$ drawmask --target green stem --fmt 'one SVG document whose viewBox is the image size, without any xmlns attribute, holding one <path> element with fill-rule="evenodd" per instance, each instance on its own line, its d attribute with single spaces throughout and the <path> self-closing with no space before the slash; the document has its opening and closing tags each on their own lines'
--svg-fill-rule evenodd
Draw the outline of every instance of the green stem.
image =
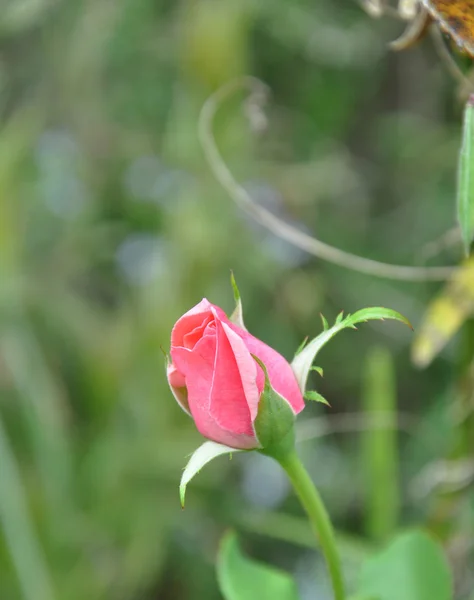
<svg viewBox="0 0 474 600">
<path fill-rule="evenodd" d="M 335 542 L 334 531 L 330 519 L 320 495 L 295 451 L 278 460 L 286 472 L 309 518 L 314 532 L 319 540 L 320 545 L 324 554 L 331 579 L 335 600 L 344 600 L 345 596 L 344 587 L 339 557 Z"/>
</svg>

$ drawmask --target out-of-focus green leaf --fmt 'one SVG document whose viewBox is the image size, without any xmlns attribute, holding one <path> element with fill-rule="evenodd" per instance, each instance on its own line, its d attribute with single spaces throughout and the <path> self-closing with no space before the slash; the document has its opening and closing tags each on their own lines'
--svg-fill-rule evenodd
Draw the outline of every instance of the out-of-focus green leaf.
<svg viewBox="0 0 474 600">
<path fill-rule="evenodd" d="M 235 532 L 229 532 L 224 536 L 220 547 L 217 565 L 217 573 L 220 590 L 226 600 L 299 600 L 296 584 L 289 574 L 270 566 L 253 561 L 242 554 Z"/>
<path fill-rule="evenodd" d="M 19 33 L 28 28 L 37 24 L 42 19 L 44 15 L 59 0 L 15 0 L 5 3 L 8 5 L 3 8 L 3 13 L 0 20 L 0 33 L 12 35 Z"/>
<path fill-rule="evenodd" d="M 367 560 L 361 571 L 358 593 L 362 596 L 376 600 L 452 600 L 452 580 L 447 562 L 440 547 L 430 536 L 421 531 L 412 531 L 400 535 L 383 551 Z"/>
<path fill-rule="evenodd" d="M 469 254 L 470 246 L 474 237 L 474 96 L 471 96 L 467 102 L 464 114 L 463 134 L 458 169 L 458 180 L 457 201 L 458 219 L 461 229 L 466 255 Z"/>
<path fill-rule="evenodd" d="M 0 471 L 1 475 L 0 496 L 0 521 L 10 554 L 19 580 L 22 596 L 26 600 L 53 600 L 55 596 L 42 549 L 32 523 L 16 459 L 1 420 L 0 421 Z"/>
<path fill-rule="evenodd" d="M 428 307 L 421 325 L 418 329 L 412 348 L 412 360 L 417 367 L 427 367 L 461 328 L 462 324 L 474 313 L 474 258 L 467 259 Z"/>
<path fill-rule="evenodd" d="M 48 506 L 56 517 L 59 508 L 65 508 L 71 500 L 70 493 L 72 466 L 71 442 L 67 435 L 65 402 L 58 384 L 47 365 L 38 341 L 29 329 L 20 322 L 15 325 L 15 335 L 5 334 L 0 342 L 0 353 L 4 356 L 5 363 L 9 369 L 19 395 L 19 400 L 31 438 L 36 462 L 48 501 Z"/>
</svg>

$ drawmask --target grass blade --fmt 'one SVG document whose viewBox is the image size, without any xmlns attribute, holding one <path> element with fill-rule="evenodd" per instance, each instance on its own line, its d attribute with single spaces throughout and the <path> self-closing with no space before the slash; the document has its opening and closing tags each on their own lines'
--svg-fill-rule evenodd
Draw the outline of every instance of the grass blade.
<svg viewBox="0 0 474 600">
<path fill-rule="evenodd" d="M 366 361 L 363 395 L 363 409 L 366 416 L 373 419 L 382 414 L 388 427 L 368 428 L 362 435 L 362 471 L 365 475 L 366 513 L 366 526 L 367 534 L 376 541 L 382 541 L 391 536 L 397 524 L 400 502 L 400 494 L 398 482 L 398 457 L 397 438 L 396 387 L 393 361 L 390 352 L 385 348 L 375 346 L 369 354 Z M 390 416 L 394 418 L 390 425 Z"/>
<path fill-rule="evenodd" d="M 1 475 L 0 496 L 0 520 L 8 549 L 17 573 L 22 594 L 24 600 L 53 600 L 54 596 L 52 586 L 43 553 L 35 534 L 28 510 L 27 502 L 16 460 L 1 420 L 0 421 L 0 471 Z"/>
<path fill-rule="evenodd" d="M 459 160 L 458 177 L 457 203 L 458 219 L 461 229 L 465 252 L 467 256 L 474 237 L 474 151 L 473 147 L 474 137 L 474 95 L 471 95 L 465 108 L 462 141 Z"/>
</svg>

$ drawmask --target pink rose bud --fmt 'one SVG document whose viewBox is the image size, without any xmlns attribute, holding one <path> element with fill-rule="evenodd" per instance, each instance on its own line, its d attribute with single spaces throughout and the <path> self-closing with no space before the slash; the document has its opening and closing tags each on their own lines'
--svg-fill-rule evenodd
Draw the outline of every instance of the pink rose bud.
<svg viewBox="0 0 474 600">
<path fill-rule="evenodd" d="M 167 375 L 172 391 L 181 407 L 192 416 L 200 433 L 211 440 L 238 449 L 253 449 L 262 447 L 255 430 L 255 423 L 265 382 L 264 372 L 252 355 L 256 356 L 265 365 L 271 386 L 290 406 L 295 415 L 304 409 L 304 401 L 290 364 L 277 352 L 228 319 L 223 310 L 203 299 L 200 303 L 180 318 L 174 326 L 171 336 L 171 353 L 172 363 L 168 364 Z"/>
</svg>

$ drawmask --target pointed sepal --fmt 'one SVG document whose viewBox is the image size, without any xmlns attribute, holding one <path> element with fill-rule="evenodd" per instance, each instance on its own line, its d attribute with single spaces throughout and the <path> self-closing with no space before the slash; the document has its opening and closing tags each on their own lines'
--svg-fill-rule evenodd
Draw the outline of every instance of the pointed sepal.
<svg viewBox="0 0 474 600">
<path fill-rule="evenodd" d="M 356 324 L 372 320 L 383 320 L 388 319 L 397 320 L 407 325 L 413 329 L 409 321 L 401 314 L 393 310 L 380 307 L 371 307 L 356 312 L 343 318 L 342 312 L 338 316 L 336 322 L 330 329 L 325 318 L 321 315 L 323 326 L 323 332 L 306 345 L 295 357 L 291 365 L 301 391 L 304 394 L 309 373 L 313 362 L 320 349 L 339 332 L 347 328 L 356 329 Z"/>
<path fill-rule="evenodd" d="M 260 451 L 275 458 L 286 454 L 293 449 L 295 441 L 295 434 L 294 427 L 296 416 L 291 406 L 288 401 L 272 388 L 269 379 L 267 370 L 263 362 L 257 357 L 253 355 L 253 357 L 262 369 L 265 376 L 265 382 L 264 389 L 261 395 L 259 403 L 258 413 L 254 423 L 255 431 L 261 447 Z"/>
<path fill-rule="evenodd" d="M 192 416 L 189 406 L 188 399 L 188 391 L 186 386 L 178 386 L 172 385 L 173 374 L 177 372 L 173 364 L 170 356 L 162 349 L 165 356 L 165 360 L 166 372 L 168 382 L 170 389 L 178 404 L 182 409 L 188 416 Z"/>
<path fill-rule="evenodd" d="M 233 272 L 231 272 L 231 283 L 235 300 L 236 306 L 231 316 L 230 317 L 230 321 L 236 325 L 247 331 L 244 323 L 243 316 L 243 310 L 241 298 L 240 294 Z"/>
<path fill-rule="evenodd" d="M 303 340 L 298 348 L 295 353 L 295 357 L 302 352 L 302 351 L 305 347 L 308 341 L 309 337 L 310 336 L 306 336 Z"/>
<path fill-rule="evenodd" d="M 329 325 L 327 320 L 322 313 L 320 313 L 320 317 L 322 322 L 323 327 L 323 331 L 327 331 L 329 329 Z"/>
<path fill-rule="evenodd" d="M 181 505 L 184 509 L 186 489 L 187 485 L 196 474 L 207 464 L 215 458 L 224 454 L 230 454 L 241 451 L 240 450 L 216 443 L 217 442 L 207 441 L 198 448 L 192 455 L 184 470 L 179 487 Z"/>
</svg>

